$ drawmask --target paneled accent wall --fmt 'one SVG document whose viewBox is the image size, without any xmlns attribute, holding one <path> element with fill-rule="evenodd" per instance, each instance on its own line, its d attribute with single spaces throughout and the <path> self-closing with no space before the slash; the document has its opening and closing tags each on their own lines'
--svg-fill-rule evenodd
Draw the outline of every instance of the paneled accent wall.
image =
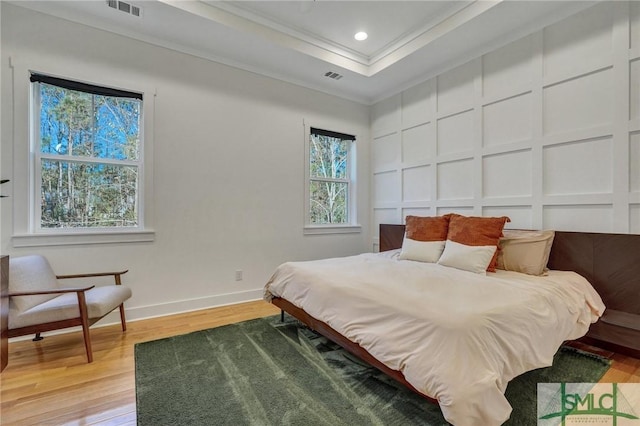
<svg viewBox="0 0 640 426">
<path fill-rule="evenodd" d="M 451 212 L 469 215 L 510 216 L 510 228 L 554 229 L 576 231 L 640 233 L 640 2 L 604 2 L 378 103 L 372 107 L 372 196 L 374 237 L 380 223 L 403 223 L 406 215 L 439 215 Z"/>
</svg>

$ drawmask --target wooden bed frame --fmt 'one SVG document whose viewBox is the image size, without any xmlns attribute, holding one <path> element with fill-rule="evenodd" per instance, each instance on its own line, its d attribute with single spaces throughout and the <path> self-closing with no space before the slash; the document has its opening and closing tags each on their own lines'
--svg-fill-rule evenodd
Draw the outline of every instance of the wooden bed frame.
<svg viewBox="0 0 640 426">
<path fill-rule="evenodd" d="M 601 297 L 606 307 L 605 315 L 596 323 L 592 325 L 587 335 L 579 340 L 587 344 L 629 355 L 640 359 L 640 235 L 626 234 L 611 234 L 556 231 L 548 265 L 550 269 L 575 271 L 589 280 Z M 418 394 L 434 402 L 435 400 L 424 395 L 407 382 L 401 372 L 391 369 L 380 362 L 359 345 L 346 338 L 325 323 L 319 320 L 282 298 L 273 298 L 272 303 L 313 329 L 401 383 Z M 379 245 L 381 252 L 401 248 L 405 229 L 404 225 L 380 224 Z"/>
</svg>

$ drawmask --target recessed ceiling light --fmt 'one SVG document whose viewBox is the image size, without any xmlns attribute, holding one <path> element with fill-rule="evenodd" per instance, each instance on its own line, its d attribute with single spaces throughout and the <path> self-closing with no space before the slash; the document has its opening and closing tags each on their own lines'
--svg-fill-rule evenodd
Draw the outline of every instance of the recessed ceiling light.
<svg viewBox="0 0 640 426">
<path fill-rule="evenodd" d="M 368 38 L 368 34 L 365 32 L 359 32 L 355 34 L 354 37 L 356 40 L 361 41 L 365 40 Z"/>
</svg>

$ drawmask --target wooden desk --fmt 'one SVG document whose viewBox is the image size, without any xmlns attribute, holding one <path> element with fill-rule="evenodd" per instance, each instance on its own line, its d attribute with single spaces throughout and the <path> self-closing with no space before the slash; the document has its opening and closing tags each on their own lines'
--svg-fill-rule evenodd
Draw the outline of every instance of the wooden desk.
<svg viewBox="0 0 640 426">
<path fill-rule="evenodd" d="M 0 373 L 7 366 L 8 360 L 8 320 L 9 300 L 8 295 L 9 265 L 9 256 L 5 255 L 0 257 Z"/>
</svg>

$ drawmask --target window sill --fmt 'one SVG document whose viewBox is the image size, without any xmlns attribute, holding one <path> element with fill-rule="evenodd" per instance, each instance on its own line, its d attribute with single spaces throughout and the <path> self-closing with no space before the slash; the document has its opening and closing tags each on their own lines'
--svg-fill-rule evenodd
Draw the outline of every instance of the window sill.
<svg viewBox="0 0 640 426">
<path fill-rule="evenodd" d="M 52 246 L 75 245 L 101 244 L 151 242 L 155 241 L 155 231 L 151 230 L 145 231 L 116 231 L 94 232 L 70 233 L 49 233 L 27 234 L 13 235 L 12 239 L 13 247 L 19 248 L 24 247 L 37 247 Z"/>
<path fill-rule="evenodd" d="M 361 233 L 361 225 L 306 225 L 304 228 L 304 234 L 307 235 L 332 234 L 338 234 Z"/>
</svg>

